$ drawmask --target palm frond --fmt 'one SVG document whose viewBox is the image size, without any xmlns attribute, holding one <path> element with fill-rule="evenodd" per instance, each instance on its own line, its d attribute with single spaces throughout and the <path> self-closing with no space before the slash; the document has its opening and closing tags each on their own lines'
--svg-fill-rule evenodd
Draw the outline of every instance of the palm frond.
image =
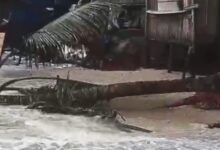
<svg viewBox="0 0 220 150">
<path fill-rule="evenodd" d="M 42 55 L 42 52 L 47 55 L 47 53 L 51 53 L 51 48 L 54 48 L 54 54 L 58 51 L 62 54 L 62 47 L 65 45 L 73 46 L 79 44 L 88 43 L 90 39 L 100 37 L 106 30 L 109 23 L 109 19 L 113 16 L 117 16 L 110 12 L 117 7 L 118 9 L 118 6 L 105 2 L 96 1 L 86 4 L 81 7 L 74 10 L 71 9 L 67 14 L 65 14 L 59 18 L 45 26 L 41 29 L 30 35 L 24 37 L 24 42 L 25 46 L 28 50 L 32 50 L 33 53 L 40 52 Z"/>
</svg>

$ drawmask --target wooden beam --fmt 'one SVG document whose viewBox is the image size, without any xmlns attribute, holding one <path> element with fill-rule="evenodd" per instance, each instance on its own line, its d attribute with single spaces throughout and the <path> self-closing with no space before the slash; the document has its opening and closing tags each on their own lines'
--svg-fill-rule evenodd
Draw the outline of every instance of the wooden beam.
<svg viewBox="0 0 220 150">
<path fill-rule="evenodd" d="M 4 41 L 5 39 L 5 33 L 4 32 L 0 32 L 0 58 L 1 58 L 3 50 Z"/>
</svg>

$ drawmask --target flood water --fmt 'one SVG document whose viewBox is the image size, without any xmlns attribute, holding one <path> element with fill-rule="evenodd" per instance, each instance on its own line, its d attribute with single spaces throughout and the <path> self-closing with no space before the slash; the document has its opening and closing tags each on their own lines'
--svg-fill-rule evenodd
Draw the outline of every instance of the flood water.
<svg viewBox="0 0 220 150">
<path fill-rule="evenodd" d="M 146 134 L 138 132 L 127 133 L 119 130 L 113 124 L 104 121 L 97 117 L 92 118 L 88 118 L 80 116 L 75 116 L 55 114 L 44 114 L 36 110 L 28 110 L 21 106 L 0 106 L 0 150 L 220 150 L 220 131 L 205 132 L 200 134 L 192 135 L 175 139 L 167 137 L 163 138 L 156 136 L 153 134 Z M 5 73 L 10 74 L 10 69 L 6 68 L 1 69 L 0 81 L 2 82 L 6 81 L 10 76 L 5 77 Z M 21 86 L 34 86 L 43 84 L 46 81 L 34 81 L 27 83 L 24 82 L 17 84 Z M 22 71 L 18 69 L 17 72 L 22 74 L 26 74 L 30 71 L 26 70 Z"/>
<path fill-rule="evenodd" d="M 202 135 L 193 136 L 186 138 L 173 139 L 156 137 L 150 134 L 145 134 L 136 132 L 128 133 L 120 131 L 115 128 L 113 124 L 107 123 L 98 118 L 88 118 L 80 116 L 74 116 L 54 114 L 43 114 L 36 110 L 27 110 L 23 107 L 19 106 L 0 106 L 0 149 L 3 150 L 75 150 L 189 150 L 216 150 L 220 149 L 220 134 Z"/>
</svg>

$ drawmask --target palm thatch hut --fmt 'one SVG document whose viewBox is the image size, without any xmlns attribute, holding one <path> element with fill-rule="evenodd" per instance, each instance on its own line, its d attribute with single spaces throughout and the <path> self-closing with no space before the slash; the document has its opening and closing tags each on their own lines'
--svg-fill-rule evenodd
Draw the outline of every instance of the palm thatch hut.
<svg viewBox="0 0 220 150">
<path fill-rule="evenodd" d="M 145 0 L 109 0 L 110 2 L 119 4 L 124 5 L 143 5 L 145 2 Z"/>
</svg>

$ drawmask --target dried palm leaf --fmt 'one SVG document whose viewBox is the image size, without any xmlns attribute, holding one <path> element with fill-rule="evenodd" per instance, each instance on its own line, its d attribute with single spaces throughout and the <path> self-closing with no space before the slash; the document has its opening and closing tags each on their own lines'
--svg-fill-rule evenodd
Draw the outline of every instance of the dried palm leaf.
<svg viewBox="0 0 220 150">
<path fill-rule="evenodd" d="M 50 57 L 51 49 L 53 49 L 53 54 L 55 53 L 60 56 L 64 55 L 62 49 L 64 45 L 73 46 L 75 45 L 88 43 L 92 40 L 101 36 L 106 30 L 109 24 L 109 20 L 116 20 L 113 18 L 117 17 L 118 11 L 115 11 L 118 6 L 110 3 L 97 1 L 96 2 L 92 2 L 84 5 L 80 8 L 72 9 L 67 13 L 45 26 L 41 29 L 29 35 L 24 37 L 24 43 L 26 48 L 33 53 L 43 55 Z"/>
</svg>

